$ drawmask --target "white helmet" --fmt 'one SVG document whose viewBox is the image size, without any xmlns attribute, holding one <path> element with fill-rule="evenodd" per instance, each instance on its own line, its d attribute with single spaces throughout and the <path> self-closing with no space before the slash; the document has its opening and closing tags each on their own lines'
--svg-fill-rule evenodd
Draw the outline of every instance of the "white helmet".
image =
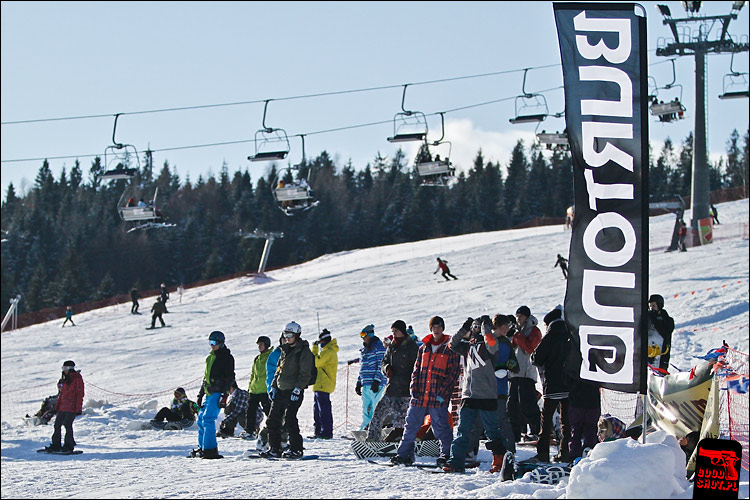
<svg viewBox="0 0 750 500">
<path fill-rule="evenodd" d="M 287 323 L 283 331 L 283 333 L 289 332 L 297 335 L 301 335 L 302 329 L 301 331 L 301 326 L 297 323 L 293 321 L 288 323 Z"/>
</svg>

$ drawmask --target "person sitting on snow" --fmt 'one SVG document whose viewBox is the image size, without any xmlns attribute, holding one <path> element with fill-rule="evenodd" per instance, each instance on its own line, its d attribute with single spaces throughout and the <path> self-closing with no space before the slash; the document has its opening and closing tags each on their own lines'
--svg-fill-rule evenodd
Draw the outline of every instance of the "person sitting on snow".
<svg viewBox="0 0 750 500">
<path fill-rule="evenodd" d="M 174 391 L 172 403 L 170 407 L 162 407 L 151 422 L 154 423 L 160 423 L 165 421 L 170 422 L 188 421 L 192 424 L 195 420 L 199 409 L 198 405 L 194 402 L 188 399 L 185 390 L 180 387 Z"/>
<path fill-rule="evenodd" d="M 613 441 L 620 438 L 627 437 L 626 432 L 626 425 L 619 419 L 609 414 L 604 414 L 599 418 L 598 425 L 597 436 L 600 442 Z"/>
</svg>

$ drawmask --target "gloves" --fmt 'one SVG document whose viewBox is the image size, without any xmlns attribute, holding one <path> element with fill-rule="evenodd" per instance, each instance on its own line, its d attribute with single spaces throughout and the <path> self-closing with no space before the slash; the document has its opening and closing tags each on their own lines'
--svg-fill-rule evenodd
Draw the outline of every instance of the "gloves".
<svg viewBox="0 0 750 500">
<path fill-rule="evenodd" d="M 362 395 L 362 385 L 361 381 L 358 381 L 356 385 L 355 390 L 356 394 L 360 396 Z"/>
<path fill-rule="evenodd" d="M 299 400 L 302 393 L 302 389 L 295 387 L 292 392 L 290 398 L 291 401 L 295 402 Z"/>
<path fill-rule="evenodd" d="M 441 404 L 442 404 L 446 401 L 440 396 L 436 396 L 436 400 Z"/>
<path fill-rule="evenodd" d="M 203 393 L 199 393 L 197 397 L 197 405 L 200 407 L 202 407 Z"/>
<path fill-rule="evenodd" d="M 273 401 L 275 397 L 277 392 L 277 388 L 273 387 L 271 387 L 268 393 L 269 397 L 270 400 Z"/>
<path fill-rule="evenodd" d="M 359 362 L 361 360 L 358 358 L 353 358 L 355 359 L 348 360 L 347 363 L 349 365 Z"/>
<path fill-rule="evenodd" d="M 374 380 L 371 385 L 371 391 L 372 389 L 373 393 L 377 393 L 379 391 L 380 387 L 380 381 L 378 380 Z"/>
<path fill-rule="evenodd" d="M 473 322 L 474 321 L 473 318 L 469 317 L 468 317 L 466 321 L 463 323 L 462 328 L 463 330 L 468 331 L 470 330 Z"/>
<path fill-rule="evenodd" d="M 487 335 L 492 333 L 492 329 L 493 327 L 492 322 L 489 316 L 490 315 L 484 315 L 481 317 L 482 325 L 482 329 L 484 334 Z"/>
</svg>

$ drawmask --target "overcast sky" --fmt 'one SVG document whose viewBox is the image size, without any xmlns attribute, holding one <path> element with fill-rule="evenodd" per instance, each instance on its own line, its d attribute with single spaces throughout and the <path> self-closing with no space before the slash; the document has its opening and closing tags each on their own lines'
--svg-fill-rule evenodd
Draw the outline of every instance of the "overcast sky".
<svg viewBox="0 0 750 500">
<path fill-rule="evenodd" d="M 427 114 L 431 141 L 440 137 L 440 110 L 446 112 L 446 138 L 452 142 L 451 156 L 456 167 L 467 169 L 480 146 L 486 159 L 507 164 L 512 147 L 520 137 L 529 145 L 534 139 L 534 125 L 511 125 L 507 120 L 515 115 L 514 97 L 522 92 L 523 68 L 528 68 L 526 91 L 545 91 L 550 114 L 563 110 L 562 72 L 552 2 L 2 2 L 2 87 L 2 198 L 10 181 L 23 193 L 32 185 L 43 158 L 68 157 L 49 161 L 56 176 L 78 157 L 86 173 L 93 158 L 112 143 L 113 115 L 120 112 L 116 139 L 141 151 L 151 147 L 158 167 L 168 160 L 183 180 L 187 174 L 194 183 L 199 175 L 218 174 L 224 161 L 231 172 L 248 169 L 254 182 L 269 169 L 269 162 L 249 162 L 256 130 L 262 128 L 264 100 L 374 88 L 378 89 L 270 102 L 265 125 L 284 129 L 290 139 L 290 154 L 283 164 L 299 162 L 302 154 L 300 134 L 304 134 L 307 158 L 328 150 L 341 168 L 350 158 L 358 170 L 378 155 L 390 156 L 399 148 L 385 139 L 393 133 L 393 116 L 401 110 L 402 85 L 409 83 L 404 107 Z M 708 56 L 709 149 L 713 157 L 724 153 L 727 138 L 735 127 L 742 135 L 748 128 L 748 101 L 721 101 L 722 79 L 730 68 L 730 55 Z M 683 57 L 676 60 L 676 75 L 687 109 L 686 119 L 669 125 L 650 120 L 650 136 L 656 150 L 667 136 L 679 144 L 694 127 L 694 58 Z M 642 2 L 648 16 L 649 72 L 661 87 L 672 81 L 672 67 L 667 58 L 655 56 L 658 39 L 671 36 L 654 2 Z M 730 26 L 730 34 L 748 40 L 748 6 Z M 728 14 L 733 2 L 703 2 L 701 14 Z M 133 112 L 249 101 L 254 103 L 154 113 Z M 563 130 L 564 120 L 550 117 L 538 129 Z M 748 72 L 748 53 L 735 56 L 734 70 Z M 14 124 L 5 122 L 100 115 L 92 118 Z M 667 2 L 675 18 L 686 15 L 680 2 Z M 411 165 L 417 143 L 403 145 Z M 679 95 L 679 89 L 661 92 L 659 98 Z M 373 123 L 378 124 L 329 132 L 323 131 Z M 170 149 L 230 142 L 219 146 Z"/>
</svg>

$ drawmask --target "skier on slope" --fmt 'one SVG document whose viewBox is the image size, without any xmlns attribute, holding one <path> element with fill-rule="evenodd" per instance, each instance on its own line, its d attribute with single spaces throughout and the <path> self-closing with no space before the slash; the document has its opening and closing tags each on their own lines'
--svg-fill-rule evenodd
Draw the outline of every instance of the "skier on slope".
<svg viewBox="0 0 750 500">
<path fill-rule="evenodd" d="M 442 271 L 442 276 L 447 280 L 445 281 L 450 281 L 450 277 L 457 281 L 458 278 L 452 274 L 451 274 L 449 269 L 447 265 L 447 260 L 443 260 L 439 257 L 437 257 L 438 265 L 437 269 L 432 273 L 435 274 L 439 271 Z"/>
<path fill-rule="evenodd" d="M 162 317 L 162 314 L 167 312 L 166 307 L 162 301 L 162 299 L 160 296 L 156 298 L 156 301 L 153 305 L 151 310 L 152 314 L 152 319 L 150 329 L 154 329 L 156 320 L 158 318 L 160 322 L 162 327 L 164 327 L 165 323 Z"/>
<path fill-rule="evenodd" d="M 567 259 L 563 257 L 559 254 L 557 254 L 557 260 L 554 266 L 552 267 L 556 267 L 559 265 L 561 269 L 565 279 L 567 279 L 568 275 L 568 259 Z"/>
</svg>

